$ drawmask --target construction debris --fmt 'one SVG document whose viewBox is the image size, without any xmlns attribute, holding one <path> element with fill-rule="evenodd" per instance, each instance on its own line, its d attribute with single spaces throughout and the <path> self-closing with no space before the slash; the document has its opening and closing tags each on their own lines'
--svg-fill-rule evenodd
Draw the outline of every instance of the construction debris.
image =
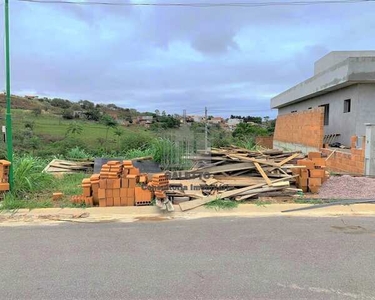
<svg viewBox="0 0 375 300">
<path fill-rule="evenodd" d="M 73 161 L 61 160 L 57 159 L 53 159 L 46 167 L 43 171 L 43 172 L 50 173 L 54 175 L 67 174 L 80 173 L 84 172 L 85 173 L 91 173 L 93 172 L 94 162 L 92 161 L 77 162 Z"/>
<path fill-rule="evenodd" d="M 286 152 L 278 150 L 254 151 L 242 148 L 232 146 L 224 148 L 214 148 L 208 153 L 202 152 L 199 156 L 195 156 L 190 158 L 195 162 L 192 170 L 183 172 L 171 173 L 171 187 L 178 185 L 179 181 L 183 182 L 182 187 L 183 192 L 179 196 L 184 199 L 188 196 L 196 199 L 189 201 L 179 201 L 175 190 L 166 192 L 167 196 L 173 196 L 174 201 L 178 202 L 180 207 L 183 211 L 195 208 L 210 202 L 219 198 L 224 198 L 239 201 L 247 200 L 268 193 L 273 193 L 278 196 L 289 195 L 303 190 L 298 189 L 288 190 L 290 184 L 295 182 L 300 173 L 293 174 L 291 170 L 298 169 L 305 169 L 305 165 L 297 165 L 297 160 L 306 157 L 298 151 L 294 152 Z M 190 180 L 191 184 L 187 184 Z"/>
<path fill-rule="evenodd" d="M 152 205 L 154 198 L 156 206 L 163 210 L 174 211 L 173 203 L 179 205 L 182 211 L 193 209 L 218 199 L 228 199 L 234 201 L 252 200 L 261 197 L 277 197 L 284 198 L 293 196 L 299 193 L 310 191 L 315 194 L 328 177 L 328 173 L 325 170 L 325 161 L 319 152 L 310 152 L 307 158 L 300 151 L 286 152 L 279 150 L 254 151 L 233 146 L 224 148 L 214 148 L 208 152 L 202 152 L 193 157 L 189 157 L 194 163 L 193 168 L 187 171 L 169 172 L 154 174 L 150 176 L 146 174 L 140 174 L 140 170 L 133 165 L 132 161 L 109 161 L 101 167 L 100 173 L 82 181 L 83 195 L 74 197 L 72 200 L 77 203 L 84 203 L 88 205 L 111 206 L 133 206 Z"/>
</svg>

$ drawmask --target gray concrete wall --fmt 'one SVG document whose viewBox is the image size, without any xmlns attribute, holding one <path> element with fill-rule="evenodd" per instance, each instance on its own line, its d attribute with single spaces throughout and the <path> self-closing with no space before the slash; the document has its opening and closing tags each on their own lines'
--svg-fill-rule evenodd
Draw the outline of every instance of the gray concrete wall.
<svg viewBox="0 0 375 300">
<path fill-rule="evenodd" d="M 359 84 L 358 87 L 358 97 L 359 101 L 357 105 L 359 109 L 356 109 L 356 114 L 355 131 L 356 135 L 360 136 L 364 136 L 366 129 L 364 123 L 375 123 L 375 84 Z"/>
<path fill-rule="evenodd" d="M 302 144 L 292 143 L 283 142 L 275 140 L 273 142 L 273 149 L 278 149 L 286 151 L 300 151 L 305 154 L 308 154 L 308 152 L 318 152 L 321 150 L 320 149 L 313 147 L 307 146 Z"/>
<path fill-rule="evenodd" d="M 342 135 L 336 140 L 345 145 L 350 146 L 350 139 L 352 135 L 365 136 L 365 127 L 364 123 L 375 123 L 375 84 L 356 84 L 324 95 L 318 96 L 308 100 L 286 106 L 279 109 L 279 115 L 290 113 L 293 111 L 301 111 L 309 109 L 310 107 L 314 108 L 320 106 L 318 105 L 330 104 L 329 125 L 324 128 L 326 134 L 340 133 Z M 351 99 L 351 111 L 348 113 L 344 113 L 344 100 Z"/>
<path fill-rule="evenodd" d="M 324 71 L 341 62 L 350 57 L 366 57 L 375 56 L 375 51 L 332 51 L 314 63 L 314 75 L 316 75 Z"/>
</svg>

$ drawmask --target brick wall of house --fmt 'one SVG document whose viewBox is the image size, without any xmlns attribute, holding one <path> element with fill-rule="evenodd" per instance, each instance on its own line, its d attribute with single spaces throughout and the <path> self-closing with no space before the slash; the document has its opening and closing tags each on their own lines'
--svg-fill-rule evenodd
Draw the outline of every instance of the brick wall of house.
<svg viewBox="0 0 375 300">
<path fill-rule="evenodd" d="M 273 136 L 259 136 L 257 137 L 256 138 L 256 144 L 265 148 L 272 149 L 273 149 Z"/>
<path fill-rule="evenodd" d="M 328 170 L 341 173 L 345 173 L 359 175 L 363 175 L 365 171 L 365 143 L 366 139 L 363 137 L 361 148 L 356 148 L 357 141 L 358 137 L 354 135 L 351 139 L 351 147 L 350 151 L 346 152 L 340 149 L 336 149 L 336 150 L 332 155 L 326 162 L 327 168 Z M 323 154 L 327 154 L 327 158 L 335 149 L 330 149 L 322 148 L 321 150 Z"/>
<path fill-rule="evenodd" d="M 280 141 L 278 142 L 297 144 L 319 149 L 323 146 L 324 130 L 324 108 L 321 107 L 299 112 L 282 115 L 277 117 L 274 137 L 274 141 Z"/>
</svg>

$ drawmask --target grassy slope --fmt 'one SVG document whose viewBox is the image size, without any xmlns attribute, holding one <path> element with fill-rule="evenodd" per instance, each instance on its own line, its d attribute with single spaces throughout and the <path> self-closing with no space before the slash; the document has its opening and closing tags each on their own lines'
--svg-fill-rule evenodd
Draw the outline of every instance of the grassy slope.
<svg viewBox="0 0 375 300">
<path fill-rule="evenodd" d="M 65 120 L 60 116 L 44 113 L 36 118 L 30 111 L 25 110 L 13 109 L 13 118 L 14 130 L 22 130 L 26 122 L 33 122 L 34 126 L 34 133 L 39 136 L 44 136 L 47 140 L 49 135 L 50 136 L 61 138 L 64 138 L 69 124 L 75 121 L 79 123 L 82 126 L 83 130 L 79 138 L 81 140 L 89 146 L 94 148 L 98 143 L 98 138 L 105 138 L 107 129 L 104 125 L 98 123 L 80 120 Z M 127 128 L 123 127 L 124 134 L 123 137 L 126 135 L 134 134 L 144 128 L 134 127 Z M 113 133 L 112 128 L 108 132 L 108 140 L 113 142 L 118 139 Z"/>
</svg>

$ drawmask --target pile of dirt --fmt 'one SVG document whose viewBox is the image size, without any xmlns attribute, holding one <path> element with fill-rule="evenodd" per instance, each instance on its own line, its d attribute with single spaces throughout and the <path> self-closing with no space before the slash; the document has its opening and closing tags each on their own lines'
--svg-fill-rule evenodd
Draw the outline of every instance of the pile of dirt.
<svg viewBox="0 0 375 300">
<path fill-rule="evenodd" d="M 375 199 L 375 178 L 359 177 L 354 177 L 347 175 L 342 176 L 333 176 L 328 179 L 321 188 L 319 192 L 319 197 L 323 199 Z"/>
</svg>

